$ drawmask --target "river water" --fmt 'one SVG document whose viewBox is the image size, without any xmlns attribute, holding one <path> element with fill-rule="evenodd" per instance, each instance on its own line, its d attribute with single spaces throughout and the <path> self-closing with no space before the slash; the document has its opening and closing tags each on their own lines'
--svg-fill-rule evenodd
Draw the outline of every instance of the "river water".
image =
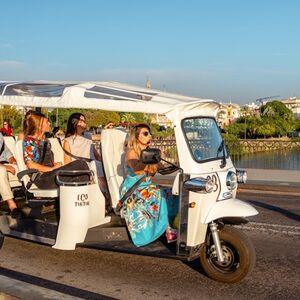
<svg viewBox="0 0 300 300">
<path fill-rule="evenodd" d="M 236 167 L 243 168 L 248 168 L 271 169 L 275 169 L 296 170 L 300 170 L 300 148 L 296 148 L 285 151 L 280 151 L 264 152 L 252 154 L 248 154 L 237 156 L 231 156 L 232 160 Z"/>
</svg>

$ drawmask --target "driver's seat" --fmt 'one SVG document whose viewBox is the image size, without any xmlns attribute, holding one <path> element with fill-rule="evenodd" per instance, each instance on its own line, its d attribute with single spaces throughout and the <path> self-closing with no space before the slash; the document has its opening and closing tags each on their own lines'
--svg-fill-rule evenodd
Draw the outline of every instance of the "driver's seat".
<svg viewBox="0 0 300 300">
<path fill-rule="evenodd" d="M 127 138 L 128 134 L 125 129 L 119 128 L 115 128 L 111 129 L 104 129 L 101 133 L 101 144 L 102 158 L 103 164 L 108 186 L 109 191 L 111 196 L 112 206 L 115 209 L 120 199 L 119 189 L 126 175 L 125 168 L 125 145 Z"/>
</svg>

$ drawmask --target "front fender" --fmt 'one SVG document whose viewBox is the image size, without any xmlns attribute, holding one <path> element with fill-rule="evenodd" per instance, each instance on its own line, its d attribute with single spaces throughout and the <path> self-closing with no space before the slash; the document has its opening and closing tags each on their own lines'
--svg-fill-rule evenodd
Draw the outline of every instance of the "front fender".
<svg viewBox="0 0 300 300">
<path fill-rule="evenodd" d="M 215 220 L 226 217 L 244 217 L 253 216 L 258 214 L 258 212 L 253 206 L 249 205 L 249 204 L 237 199 L 235 199 L 231 198 L 226 200 L 221 201 L 217 201 L 211 208 L 209 212 L 204 221 L 205 225 L 214 220 Z"/>
</svg>

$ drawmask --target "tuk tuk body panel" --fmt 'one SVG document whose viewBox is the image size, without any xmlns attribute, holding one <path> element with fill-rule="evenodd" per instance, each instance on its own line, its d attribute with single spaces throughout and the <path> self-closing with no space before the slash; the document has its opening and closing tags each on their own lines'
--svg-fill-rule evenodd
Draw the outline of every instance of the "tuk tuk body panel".
<svg viewBox="0 0 300 300">
<path fill-rule="evenodd" d="M 238 199 L 230 198 L 232 199 L 227 199 L 222 201 L 218 201 L 214 203 L 211 207 L 211 208 L 204 221 L 206 224 L 214 220 L 216 220 L 220 218 L 229 217 L 246 217 L 253 216 L 258 214 L 258 211 L 252 206 Z"/>
<path fill-rule="evenodd" d="M 57 235 L 55 244 L 52 248 L 64 250 L 74 250 L 77 243 L 82 243 L 85 239 L 88 229 L 92 227 L 107 223 L 110 221 L 110 217 L 105 217 L 105 200 L 99 189 L 98 185 L 94 183 L 94 184 L 82 186 L 78 186 L 75 188 L 71 186 L 60 186 L 60 217 Z"/>
</svg>

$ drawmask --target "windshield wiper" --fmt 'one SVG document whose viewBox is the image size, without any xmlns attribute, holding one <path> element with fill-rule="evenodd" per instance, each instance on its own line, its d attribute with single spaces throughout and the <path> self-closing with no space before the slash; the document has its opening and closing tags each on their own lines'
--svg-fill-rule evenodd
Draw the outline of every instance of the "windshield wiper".
<svg viewBox="0 0 300 300">
<path fill-rule="evenodd" d="M 227 162 L 226 161 L 226 147 L 224 141 L 225 140 L 222 140 L 218 148 L 217 153 L 217 155 L 218 157 L 218 153 L 222 151 L 223 151 L 222 160 L 220 167 L 220 168 L 224 168 L 225 167 Z"/>
</svg>

